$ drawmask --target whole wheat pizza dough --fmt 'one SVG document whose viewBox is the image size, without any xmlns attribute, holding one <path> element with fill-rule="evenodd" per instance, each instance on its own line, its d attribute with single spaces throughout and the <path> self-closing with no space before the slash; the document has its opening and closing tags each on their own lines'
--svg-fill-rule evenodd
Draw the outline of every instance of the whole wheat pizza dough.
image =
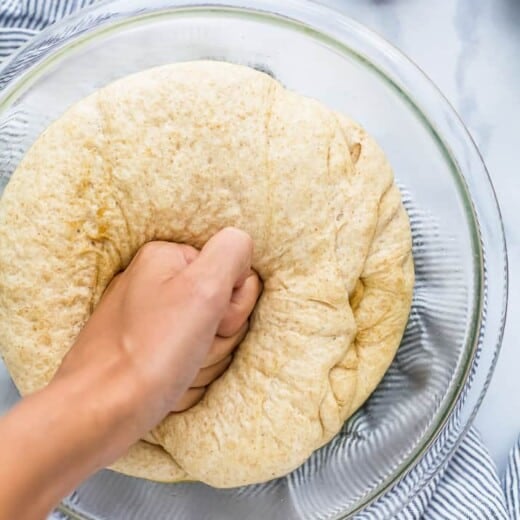
<svg viewBox="0 0 520 520">
<path fill-rule="evenodd" d="M 264 280 L 264 290 L 253 314 L 249 333 L 239 348 L 228 371 L 211 386 L 201 402 L 185 412 L 168 416 L 146 439 L 135 444 L 113 468 L 127 474 L 162 481 L 198 480 L 220 488 L 260 482 L 289 473 L 337 433 L 346 419 L 367 399 L 385 373 L 399 345 L 410 309 L 414 275 L 409 222 L 384 153 L 358 124 L 312 100 L 287 90 L 269 76 L 249 68 L 225 63 L 203 61 L 171 65 L 149 70 L 114 82 L 73 106 L 38 138 L 14 174 L 0 202 L 0 350 L 12 377 L 23 395 L 47 385 L 114 274 L 124 268 L 141 245 L 155 239 L 187 243 L 199 248 L 221 228 L 232 225 L 247 231 L 255 241 L 254 267 Z"/>
</svg>

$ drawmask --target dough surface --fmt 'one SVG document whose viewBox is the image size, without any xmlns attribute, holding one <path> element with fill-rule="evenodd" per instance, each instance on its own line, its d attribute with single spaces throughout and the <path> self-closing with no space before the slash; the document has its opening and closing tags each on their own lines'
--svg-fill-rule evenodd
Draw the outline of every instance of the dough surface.
<svg viewBox="0 0 520 520">
<path fill-rule="evenodd" d="M 142 243 L 156 239 L 188 243 L 199 248 L 219 229 L 231 225 L 248 231 L 255 242 L 254 266 L 264 281 L 264 291 L 252 317 L 250 331 L 239 348 L 228 371 L 212 385 L 201 402 L 188 411 L 167 417 L 151 434 L 152 443 L 140 441 L 112 467 L 124 473 L 161 481 L 198 480 L 219 488 L 265 481 L 286 474 L 303 463 L 313 451 L 329 441 L 375 388 L 391 362 L 402 337 L 411 304 L 414 277 L 409 223 L 387 159 L 372 138 L 356 123 L 313 100 L 287 90 L 269 76 L 246 67 L 218 62 L 189 62 L 151 69 L 109 84 L 73 106 L 38 138 L 14 173 L 0 202 L 0 351 L 15 382 L 23 395 L 47 385 L 114 274 L 126 266 Z"/>
</svg>

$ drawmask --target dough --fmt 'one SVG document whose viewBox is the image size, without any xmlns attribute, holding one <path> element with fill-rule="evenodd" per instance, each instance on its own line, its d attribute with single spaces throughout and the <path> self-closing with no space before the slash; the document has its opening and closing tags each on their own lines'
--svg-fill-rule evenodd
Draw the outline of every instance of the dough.
<svg viewBox="0 0 520 520">
<path fill-rule="evenodd" d="M 409 222 L 384 153 L 358 124 L 312 100 L 287 90 L 269 76 L 249 68 L 225 63 L 200 61 L 159 67 L 116 81 L 73 106 L 38 138 L 14 174 L 0 202 L 0 350 L 12 377 L 23 395 L 47 385 L 114 274 L 126 266 L 142 243 L 156 239 L 188 243 L 199 248 L 222 227 L 232 225 L 249 232 L 255 243 L 254 267 L 264 280 L 264 292 L 255 308 L 249 333 L 239 348 L 228 371 L 211 386 L 203 400 L 190 410 L 167 417 L 149 436 L 157 445 L 140 440 L 113 468 L 127 474 L 163 481 L 198 480 L 219 488 L 267 481 L 292 471 L 337 433 L 346 419 L 368 398 L 389 366 L 402 337 L 410 307 L 414 279 Z"/>
</svg>

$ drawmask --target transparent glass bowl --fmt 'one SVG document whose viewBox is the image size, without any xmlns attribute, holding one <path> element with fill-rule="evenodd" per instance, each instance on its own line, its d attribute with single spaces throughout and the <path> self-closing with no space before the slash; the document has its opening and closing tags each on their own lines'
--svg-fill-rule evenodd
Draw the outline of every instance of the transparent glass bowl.
<svg viewBox="0 0 520 520">
<path fill-rule="evenodd" d="M 306 464 L 288 476 L 265 484 L 221 491 L 198 483 L 160 484 L 127 477 L 105 470 L 94 476 L 63 502 L 61 509 L 73 518 L 92 519 L 168 518 L 219 519 L 341 519 L 366 508 L 377 497 L 383 498 L 400 479 L 407 479 L 407 498 L 400 494 L 401 508 L 441 467 L 472 420 L 488 382 L 499 348 L 504 323 L 507 289 L 506 253 L 501 219 L 490 181 L 476 148 L 453 110 L 427 78 L 404 56 L 373 33 L 344 16 L 313 3 L 298 0 L 154 1 L 113 0 L 98 4 L 47 29 L 26 46 L 3 68 L 0 86 L 0 181 L 2 189 L 27 149 L 44 128 L 74 102 L 112 80 L 152 66 L 195 59 L 218 59 L 249 65 L 273 75 L 286 86 L 358 119 L 379 141 L 391 161 L 411 219 L 417 283 L 412 311 L 404 339 L 392 366 L 372 397 L 329 445 L 315 453 Z M 3 366 L 0 372 L 0 402 L 5 411 L 18 396 Z"/>
</svg>

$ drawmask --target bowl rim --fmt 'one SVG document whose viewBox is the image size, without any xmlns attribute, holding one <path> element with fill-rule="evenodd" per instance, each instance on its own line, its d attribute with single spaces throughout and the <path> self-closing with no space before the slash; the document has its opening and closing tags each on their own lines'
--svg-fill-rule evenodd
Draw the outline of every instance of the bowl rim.
<svg viewBox="0 0 520 520">
<path fill-rule="evenodd" d="M 450 418 L 462 398 L 473 392 L 469 408 L 463 415 L 463 424 L 458 439 L 451 445 L 445 459 L 453 453 L 471 424 L 489 384 L 498 356 L 504 330 L 507 308 L 508 274 L 506 242 L 500 210 L 490 177 L 477 146 L 455 110 L 441 92 L 415 63 L 381 36 L 341 12 L 312 0 L 214 0 L 207 2 L 196 0 L 152 0 L 144 8 L 135 0 L 105 0 L 78 11 L 43 30 L 8 59 L 0 69 L 0 75 L 13 68 L 28 51 L 39 48 L 40 42 L 68 27 L 76 28 L 74 24 L 90 14 L 114 8 L 114 17 L 87 31 L 74 34 L 75 39 L 64 45 L 46 47 L 35 60 L 7 80 L 0 94 L 0 113 L 4 110 L 16 96 L 60 57 L 97 38 L 132 24 L 160 16 L 202 13 L 231 13 L 236 16 L 259 17 L 296 28 L 340 51 L 361 60 L 397 91 L 424 123 L 452 166 L 452 173 L 466 205 L 465 209 L 474 228 L 472 239 L 477 269 L 476 300 L 472 315 L 472 333 L 458 370 L 457 384 L 451 393 L 448 405 L 440 406 L 437 419 L 422 435 L 423 440 L 400 464 L 397 470 L 369 493 L 349 513 L 340 513 L 335 519 L 347 518 L 367 508 L 409 474 L 446 429 Z M 475 387 L 473 374 L 478 363 L 482 364 L 482 354 L 486 352 L 484 345 L 487 341 L 487 368 L 479 388 Z M 494 309 L 492 326 L 486 301 L 490 299 L 490 293 L 501 297 L 499 309 Z M 74 518 L 85 520 L 89 519 L 62 503 L 58 509 Z M 502 285 L 489 283 L 493 278 L 492 270 L 501 275 Z M 440 135 L 451 134 L 450 146 Z M 349 44 L 349 38 L 356 40 L 356 51 Z M 439 463 L 435 473 L 443 466 Z"/>
</svg>

